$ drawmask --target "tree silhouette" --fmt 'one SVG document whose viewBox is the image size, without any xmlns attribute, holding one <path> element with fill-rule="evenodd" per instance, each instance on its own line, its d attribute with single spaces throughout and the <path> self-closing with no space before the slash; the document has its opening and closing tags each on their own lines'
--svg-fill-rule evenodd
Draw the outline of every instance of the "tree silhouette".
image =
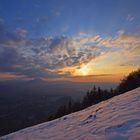
<svg viewBox="0 0 140 140">
<path fill-rule="evenodd" d="M 125 92 L 131 90 L 140 86 L 140 68 L 139 70 L 132 72 L 126 77 L 125 76 L 123 80 L 121 80 L 121 82 L 117 88 L 117 89 L 120 94 Z"/>
<path fill-rule="evenodd" d="M 68 103 L 68 105 L 64 105 L 60 106 L 55 114 L 48 117 L 48 120 L 56 119 L 57 118 L 65 115 L 70 113 L 78 111 L 92 105 L 96 104 L 100 102 L 108 99 L 125 92 L 131 90 L 140 86 L 140 70 L 138 70 L 136 71 L 131 73 L 126 77 L 122 80 L 118 87 L 115 89 L 110 88 L 110 90 L 106 89 L 101 89 L 100 87 L 96 87 L 95 84 L 92 89 L 87 91 L 86 95 L 83 98 L 82 102 L 72 102 L 72 100 L 71 99 Z"/>
</svg>

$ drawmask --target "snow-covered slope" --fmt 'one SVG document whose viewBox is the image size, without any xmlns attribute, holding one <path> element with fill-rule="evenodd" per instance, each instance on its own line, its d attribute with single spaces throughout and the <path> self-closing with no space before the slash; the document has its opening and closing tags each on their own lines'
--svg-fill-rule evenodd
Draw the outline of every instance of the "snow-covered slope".
<svg viewBox="0 0 140 140">
<path fill-rule="evenodd" d="M 128 140 L 140 140 L 140 87 L 136 89 L 115 97 L 109 100 L 100 103 L 78 112 L 62 117 L 53 121 L 48 122 L 31 127 L 24 129 L 8 135 L 0 138 L 2 140 Z"/>
</svg>

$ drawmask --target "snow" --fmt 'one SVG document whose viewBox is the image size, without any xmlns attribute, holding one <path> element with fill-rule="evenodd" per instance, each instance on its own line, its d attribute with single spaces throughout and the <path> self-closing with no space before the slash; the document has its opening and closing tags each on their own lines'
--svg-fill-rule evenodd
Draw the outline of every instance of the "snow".
<svg viewBox="0 0 140 140">
<path fill-rule="evenodd" d="M 2 137 L 1 136 L 0 140 L 140 140 L 140 87 L 138 88 L 121 95 L 112 98 L 106 101 L 104 101 L 96 105 L 94 105 L 81 111 L 73 113 L 52 121 L 43 123 L 38 125 L 21 130 Z"/>
</svg>

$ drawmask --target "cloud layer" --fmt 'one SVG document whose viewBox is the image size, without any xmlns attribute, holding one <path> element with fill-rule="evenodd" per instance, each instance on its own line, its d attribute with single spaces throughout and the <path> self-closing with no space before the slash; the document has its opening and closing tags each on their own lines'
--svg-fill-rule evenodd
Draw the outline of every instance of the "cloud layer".
<svg viewBox="0 0 140 140">
<path fill-rule="evenodd" d="M 86 34 L 80 34 L 75 37 L 67 37 L 63 36 L 59 37 L 53 37 L 31 38 L 27 37 L 28 31 L 19 27 L 15 32 L 11 32 L 7 30 L 1 22 L 0 27 L 0 73 L 2 78 L 5 79 L 2 75 L 5 71 L 5 75 L 10 77 L 11 72 L 11 79 L 13 75 L 23 75 L 27 77 L 32 78 L 45 78 L 43 77 L 50 78 L 57 78 L 66 76 L 70 77 L 85 65 L 86 65 L 92 61 L 92 62 L 103 55 L 110 54 L 116 52 L 122 52 L 126 54 L 126 56 L 131 57 L 131 61 L 135 61 L 136 65 L 138 63 L 140 51 L 140 35 L 137 33 L 129 33 L 121 32 L 117 33 L 115 37 L 109 37 L 103 38 L 98 35 L 94 36 L 90 36 Z"/>
</svg>

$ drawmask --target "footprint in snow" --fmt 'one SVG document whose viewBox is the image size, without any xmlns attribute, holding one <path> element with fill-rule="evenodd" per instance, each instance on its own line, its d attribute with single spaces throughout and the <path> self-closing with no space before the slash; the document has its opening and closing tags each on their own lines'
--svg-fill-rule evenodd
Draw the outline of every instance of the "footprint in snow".
<svg viewBox="0 0 140 140">
<path fill-rule="evenodd" d="M 138 124 L 140 121 L 139 119 L 133 119 L 135 120 L 131 120 L 121 123 L 122 124 L 117 124 L 113 126 L 106 128 L 105 131 L 106 133 L 110 132 L 108 133 L 113 132 L 115 132 L 113 131 L 121 133 L 128 131 L 127 130 L 138 126 Z"/>
<path fill-rule="evenodd" d="M 84 125 L 92 122 L 96 120 L 96 114 L 92 115 L 93 114 L 89 115 L 86 119 L 81 122 L 81 125 Z"/>
</svg>

